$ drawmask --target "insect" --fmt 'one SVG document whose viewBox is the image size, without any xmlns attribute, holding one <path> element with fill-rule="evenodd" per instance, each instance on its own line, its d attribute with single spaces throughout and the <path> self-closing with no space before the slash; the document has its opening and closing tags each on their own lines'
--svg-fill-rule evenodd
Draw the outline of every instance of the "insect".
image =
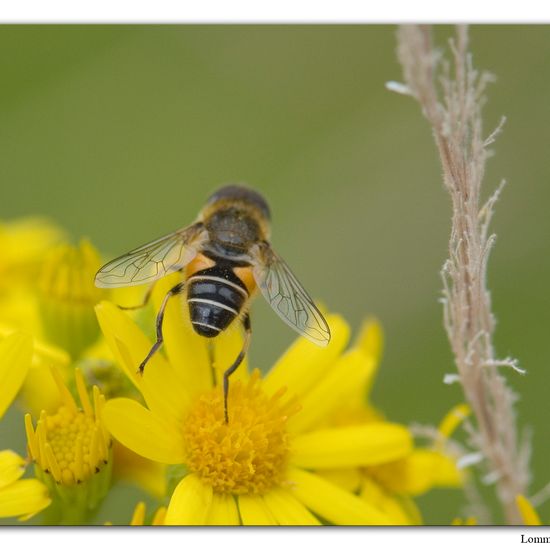
<svg viewBox="0 0 550 550">
<path fill-rule="evenodd" d="M 239 318 L 244 329 L 245 335 L 242 351 L 223 375 L 224 407 L 225 421 L 228 422 L 227 401 L 230 375 L 237 369 L 248 351 L 252 331 L 248 310 L 251 299 L 259 290 L 273 309 L 288 325 L 315 344 L 326 346 L 330 340 L 330 329 L 322 314 L 286 264 L 270 245 L 270 210 L 264 198 L 251 188 L 235 185 L 230 185 L 221 188 L 210 196 L 194 223 L 124 254 L 101 267 L 94 280 L 97 287 L 118 287 L 151 284 L 140 307 L 147 303 L 156 280 L 176 271 L 182 272 L 182 281 L 169 290 L 162 302 L 156 318 L 156 341 L 138 368 L 142 375 L 146 364 L 163 343 L 162 325 L 166 306 L 171 298 L 185 293 L 193 329 L 203 337 L 212 338 L 218 335 Z"/>
</svg>

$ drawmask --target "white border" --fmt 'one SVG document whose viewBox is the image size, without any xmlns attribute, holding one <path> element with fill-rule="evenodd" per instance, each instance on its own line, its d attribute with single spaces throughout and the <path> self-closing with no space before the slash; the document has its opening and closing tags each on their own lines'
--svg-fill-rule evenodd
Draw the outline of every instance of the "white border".
<svg viewBox="0 0 550 550">
<path fill-rule="evenodd" d="M 465 0 L 452 2 L 437 0 L 385 0 L 381 2 L 373 0 L 222 0 L 84 0 L 10 0 L 0 3 L 0 22 L 9 23 L 78 23 L 292 23 L 372 23 L 423 22 L 441 23 L 456 22 L 489 23 L 531 23 L 550 22 L 550 3 L 543 0 L 524 0 L 520 2 Z"/>
<path fill-rule="evenodd" d="M 447 550 L 463 550 L 467 547 L 474 548 L 496 548 L 500 550 L 517 549 L 531 537 L 550 537 L 550 527 L 519 527 L 497 528 L 468 527 L 428 528 L 360 528 L 326 527 L 302 528 L 142 528 L 132 527 L 122 528 L 110 527 L 88 528 L 0 528 L 0 536 L 3 548 L 23 548 L 32 543 L 43 549 L 97 550 L 102 547 L 110 548 L 109 542 L 115 542 L 133 550 L 157 548 L 161 545 L 166 549 L 193 549 L 212 548 L 218 550 L 275 550 L 300 548 L 331 549 L 344 547 L 348 550 L 362 550 L 388 548 L 398 548 L 404 550 L 415 548 L 441 550 L 442 546 Z"/>
</svg>

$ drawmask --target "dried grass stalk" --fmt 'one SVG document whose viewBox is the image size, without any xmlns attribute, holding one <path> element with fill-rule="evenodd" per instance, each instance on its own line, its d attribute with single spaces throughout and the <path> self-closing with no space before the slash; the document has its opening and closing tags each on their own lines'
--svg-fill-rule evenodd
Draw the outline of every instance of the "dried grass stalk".
<svg viewBox="0 0 550 550">
<path fill-rule="evenodd" d="M 515 396 L 499 371 L 504 366 L 520 371 L 514 359 L 496 359 L 493 343 L 495 325 L 487 283 L 487 262 L 495 237 L 489 230 L 489 225 L 502 183 L 483 205 L 480 196 L 488 149 L 501 129 L 502 123 L 487 138 L 483 138 L 481 113 L 486 85 L 492 78 L 486 73 L 480 73 L 473 68 L 471 55 L 468 51 L 468 35 L 466 26 L 457 26 L 455 38 L 450 41 L 452 63 L 446 62 L 433 47 L 430 28 L 421 26 L 402 26 L 398 32 L 398 56 L 403 68 L 405 85 L 393 83 L 388 87 L 402 93 L 408 93 L 417 100 L 432 129 L 443 169 L 443 181 L 452 201 L 452 226 L 449 244 L 449 258 L 442 268 L 444 321 L 458 372 L 458 379 L 475 416 L 475 425 L 470 425 L 469 440 L 473 453 L 481 453 L 485 470 L 482 480 L 495 485 L 508 524 L 518 524 L 520 520 L 514 501 L 515 495 L 525 493 L 529 479 L 528 463 L 530 446 L 527 442 L 520 442 L 514 409 Z"/>
</svg>

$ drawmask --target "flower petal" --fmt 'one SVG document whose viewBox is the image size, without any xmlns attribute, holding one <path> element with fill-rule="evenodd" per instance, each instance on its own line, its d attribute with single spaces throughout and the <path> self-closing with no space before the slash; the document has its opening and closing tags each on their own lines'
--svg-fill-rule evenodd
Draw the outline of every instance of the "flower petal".
<svg viewBox="0 0 550 550">
<path fill-rule="evenodd" d="M 163 327 L 164 344 L 168 358 L 180 377 L 191 397 L 208 390 L 212 387 L 212 379 L 211 368 L 208 353 L 208 342 L 206 338 L 200 336 L 194 331 L 190 322 L 188 306 L 184 302 L 183 295 L 169 300 L 165 311 Z M 159 280 L 153 293 L 153 300 L 157 312 L 168 291 L 182 280 L 181 274 L 174 273 Z"/>
<path fill-rule="evenodd" d="M 155 513 L 152 519 L 151 525 L 155 526 L 160 525 L 165 525 L 165 519 L 167 508 L 163 506 L 164 507 L 159 507 Z"/>
<path fill-rule="evenodd" d="M 242 524 L 249 526 L 268 526 L 277 525 L 277 522 L 271 513 L 269 509 L 261 497 L 256 495 L 238 495 L 238 503 Z"/>
<path fill-rule="evenodd" d="M 366 387 L 367 381 L 372 378 L 376 369 L 375 362 L 360 349 L 354 349 L 340 357 L 327 374 L 314 386 L 304 396 L 300 401 L 302 406 L 299 412 L 291 418 L 288 425 L 290 431 L 302 432 L 330 417 L 332 413 L 341 408 L 343 403 L 349 403 L 359 389 Z M 361 394 L 364 401 L 364 394 L 361 389 Z"/>
<path fill-rule="evenodd" d="M 0 490 L 0 517 L 24 516 L 27 518 L 37 513 L 48 506 L 51 502 L 47 488 L 44 484 L 35 479 L 24 479 L 19 480 Z"/>
<path fill-rule="evenodd" d="M 146 509 L 145 503 L 141 500 L 135 507 L 130 523 L 131 526 L 142 526 L 144 525 Z"/>
<path fill-rule="evenodd" d="M 337 468 L 373 465 L 395 460 L 409 454 L 412 449 L 412 439 L 408 430 L 400 425 L 383 422 L 354 426 L 321 430 L 298 436 L 294 439 L 292 446 L 292 464 L 306 468 Z"/>
<path fill-rule="evenodd" d="M 383 330 L 378 320 L 374 318 L 370 318 L 365 320 L 359 332 L 355 346 L 356 346 L 373 359 L 376 364 L 379 364 L 382 356 L 384 341 Z"/>
<path fill-rule="evenodd" d="M 175 422 L 181 422 L 188 409 L 190 398 L 190 394 L 175 374 L 173 369 L 159 352 L 153 355 L 147 365 L 143 376 L 137 374 L 138 367 L 150 350 L 152 344 L 133 321 L 115 305 L 105 301 L 96 306 L 96 312 L 99 323 L 111 350 L 129 378 L 138 388 L 144 397 L 150 409 L 161 416 L 173 418 Z"/>
<path fill-rule="evenodd" d="M 301 337 L 296 340 L 269 372 L 264 381 L 264 388 L 268 394 L 274 393 L 282 387 L 288 387 L 290 395 L 302 395 L 321 378 L 330 367 L 345 347 L 349 339 L 350 328 L 343 318 L 337 315 L 328 315 L 326 318 L 331 330 L 331 340 L 328 346 L 322 348 Z"/>
<path fill-rule="evenodd" d="M 211 487 L 202 483 L 196 474 L 190 474 L 182 479 L 177 486 L 173 493 L 166 513 L 165 520 L 165 525 L 205 525 L 211 507 L 213 492 Z"/>
<path fill-rule="evenodd" d="M 529 501 L 524 495 L 518 494 L 516 497 L 516 504 L 521 516 L 524 525 L 531 526 L 538 526 L 543 525 L 536 511 Z"/>
<path fill-rule="evenodd" d="M 216 525 L 220 526 L 225 525 L 240 525 L 239 515 L 235 499 L 232 495 L 215 493 L 214 492 L 208 517 L 206 523 L 209 525 Z"/>
<path fill-rule="evenodd" d="M 19 391 L 24 381 L 31 364 L 33 352 L 33 341 L 31 336 L 20 332 L 16 332 L 3 339 L 0 343 L 0 419 L 9 407 Z"/>
<path fill-rule="evenodd" d="M 350 468 L 324 469 L 316 473 L 333 484 L 338 486 L 347 491 L 352 493 L 356 493 L 360 487 L 362 482 L 361 475 L 361 470 L 355 467 Z"/>
<path fill-rule="evenodd" d="M 287 478 L 293 485 L 291 489 L 293 495 L 309 509 L 329 522 L 339 525 L 387 525 L 391 524 L 390 518 L 362 499 L 330 483 L 319 476 L 297 468 L 289 469 Z"/>
<path fill-rule="evenodd" d="M 174 426 L 156 415 L 132 399 L 124 398 L 118 398 L 107 401 L 102 410 L 102 418 L 111 434 L 125 446 L 142 456 L 149 459 L 168 464 L 183 463 L 184 457 L 182 435 Z"/>
<path fill-rule="evenodd" d="M 427 449 L 416 449 L 408 456 L 390 464 L 383 464 L 371 468 L 373 475 L 383 483 L 385 487 L 397 493 L 417 496 L 436 486 L 443 487 L 461 487 L 463 480 L 463 472 L 458 469 L 454 460 L 439 452 Z"/>
<path fill-rule="evenodd" d="M 10 450 L 0 451 L 0 489 L 14 482 L 22 476 L 25 470 L 25 460 L 16 453 Z"/>
<path fill-rule="evenodd" d="M 274 488 L 263 496 L 264 502 L 273 517 L 279 525 L 309 526 L 310 525 L 320 525 L 319 521 L 290 491 L 279 488 Z"/>
<path fill-rule="evenodd" d="M 445 438 L 449 438 L 456 429 L 471 413 L 471 409 L 469 405 L 465 403 L 462 403 L 455 406 L 447 413 L 438 426 L 438 432 Z"/>
<path fill-rule="evenodd" d="M 417 525 L 421 524 L 421 515 L 411 499 L 391 494 L 373 480 L 366 477 L 363 481 L 360 496 L 367 502 L 374 506 L 389 517 L 393 525 Z"/>
</svg>

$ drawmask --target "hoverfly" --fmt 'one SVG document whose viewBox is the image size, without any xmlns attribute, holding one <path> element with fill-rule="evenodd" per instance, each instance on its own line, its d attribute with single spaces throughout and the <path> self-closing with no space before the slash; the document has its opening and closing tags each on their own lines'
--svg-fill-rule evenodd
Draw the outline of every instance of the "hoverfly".
<svg viewBox="0 0 550 550">
<path fill-rule="evenodd" d="M 230 375 L 237 369 L 248 351 L 251 335 L 251 325 L 248 311 L 249 303 L 258 288 L 274 310 L 288 325 L 315 344 L 326 346 L 330 340 L 330 329 L 322 314 L 283 260 L 275 253 L 269 242 L 270 232 L 270 210 L 264 198 L 254 190 L 242 186 L 228 185 L 212 194 L 192 225 L 176 231 L 124 254 L 103 266 L 96 275 L 95 284 L 99 287 L 119 287 L 149 284 L 175 271 L 183 272 L 183 280 L 170 289 L 163 300 L 156 319 L 156 341 L 138 368 L 142 375 L 147 362 L 163 343 L 162 327 L 165 308 L 170 299 L 185 292 L 193 328 L 198 334 L 207 338 L 216 337 L 236 319 L 240 317 L 245 333 L 243 348 L 231 366 L 224 372 L 223 381 L 225 422 L 228 423 L 227 400 Z M 152 289 L 152 284 L 146 294 L 142 306 L 146 304 Z"/>
</svg>

